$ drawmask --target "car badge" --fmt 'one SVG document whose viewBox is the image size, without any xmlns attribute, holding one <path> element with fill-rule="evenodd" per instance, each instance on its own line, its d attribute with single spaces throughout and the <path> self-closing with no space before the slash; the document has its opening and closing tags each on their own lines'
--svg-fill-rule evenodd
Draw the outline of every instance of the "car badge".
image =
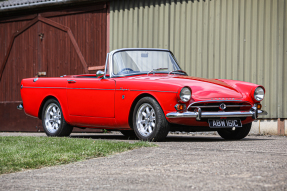
<svg viewBox="0 0 287 191">
<path fill-rule="evenodd" d="M 226 109 L 226 105 L 223 103 L 222 102 L 219 106 L 219 109 L 224 110 Z"/>
<path fill-rule="evenodd" d="M 235 100 L 235 98 L 211 98 L 211 100 Z"/>
</svg>

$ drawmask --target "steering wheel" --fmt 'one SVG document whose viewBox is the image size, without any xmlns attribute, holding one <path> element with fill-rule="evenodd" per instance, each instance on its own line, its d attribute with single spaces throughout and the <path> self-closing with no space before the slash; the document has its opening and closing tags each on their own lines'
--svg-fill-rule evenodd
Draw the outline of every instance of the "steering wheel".
<svg viewBox="0 0 287 191">
<path fill-rule="evenodd" d="M 124 73 L 126 71 L 135 71 L 133 69 L 129 68 L 122 68 L 124 69 L 120 70 L 121 71 L 117 73 Z"/>
</svg>

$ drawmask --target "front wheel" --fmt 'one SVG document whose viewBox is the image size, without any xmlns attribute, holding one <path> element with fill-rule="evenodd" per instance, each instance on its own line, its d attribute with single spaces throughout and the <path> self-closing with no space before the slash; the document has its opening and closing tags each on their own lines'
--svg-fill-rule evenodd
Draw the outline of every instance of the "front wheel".
<svg viewBox="0 0 287 191">
<path fill-rule="evenodd" d="M 64 119 L 61 107 L 59 103 L 56 99 L 49 99 L 45 104 L 43 108 L 42 117 L 42 123 L 44 130 L 48 137 L 49 136 L 69 136 L 71 133 L 73 129 L 73 127 L 66 123 L 65 119 Z"/>
<path fill-rule="evenodd" d="M 227 140 L 238 140 L 242 139 L 246 137 L 250 131 L 252 123 L 247 123 L 249 124 L 242 125 L 242 127 L 234 129 L 236 130 L 228 129 L 223 129 L 218 131 L 218 134 L 223 138 Z"/>
<path fill-rule="evenodd" d="M 136 105 L 133 114 L 133 127 L 136 134 L 139 139 L 145 141 L 160 141 L 164 139 L 167 135 L 169 131 L 169 125 L 162 110 L 160 106 L 156 100 L 150 97 L 145 97 L 141 99 L 140 99 Z"/>
</svg>

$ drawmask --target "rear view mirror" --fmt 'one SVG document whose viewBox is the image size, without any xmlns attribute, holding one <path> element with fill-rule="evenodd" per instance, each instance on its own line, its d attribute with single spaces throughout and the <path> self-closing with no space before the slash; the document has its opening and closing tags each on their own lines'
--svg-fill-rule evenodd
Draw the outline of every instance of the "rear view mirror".
<svg viewBox="0 0 287 191">
<path fill-rule="evenodd" d="M 104 75 L 104 72 L 100 70 L 99 69 L 96 73 L 96 77 L 99 77 Z"/>
</svg>

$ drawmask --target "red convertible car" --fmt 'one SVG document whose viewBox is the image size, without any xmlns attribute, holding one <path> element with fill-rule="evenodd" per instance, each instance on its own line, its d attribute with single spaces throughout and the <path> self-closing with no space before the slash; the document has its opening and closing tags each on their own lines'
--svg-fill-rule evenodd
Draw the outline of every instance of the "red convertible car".
<svg viewBox="0 0 287 191">
<path fill-rule="evenodd" d="M 73 127 L 118 130 L 127 136 L 137 136 L 140 140 L 151 141 L 159 141 L 164 139 L 170 131 L 183 131 L 187 132 L 202 131 L 217 131 L 220 136 L 225 139 L 241 139 L 247 136 L 250 130 L 252 122 L 260 115 L 267 115 L 266 111 L 261 110 L 260 101 L 264 99 L 265 90 L 263 86 L 240 81 L 221 79 L 208 79 L 188 76 L 179 66 L 174 56 L 169 50 L 161 49 L 138 49 L 120 49 L 112 51 L 107 55 L 105 71 L 99 71 L 95 74 L 74 75 L 51 78 L 33 78 L 23 79 L 21 83 L 21 94 L 23 102 L 18 108 L 23 108 L 26 114 L 41 119 L 45 131 L 48 136 L 69 136 L 72 131 Z"/>
</svg>

